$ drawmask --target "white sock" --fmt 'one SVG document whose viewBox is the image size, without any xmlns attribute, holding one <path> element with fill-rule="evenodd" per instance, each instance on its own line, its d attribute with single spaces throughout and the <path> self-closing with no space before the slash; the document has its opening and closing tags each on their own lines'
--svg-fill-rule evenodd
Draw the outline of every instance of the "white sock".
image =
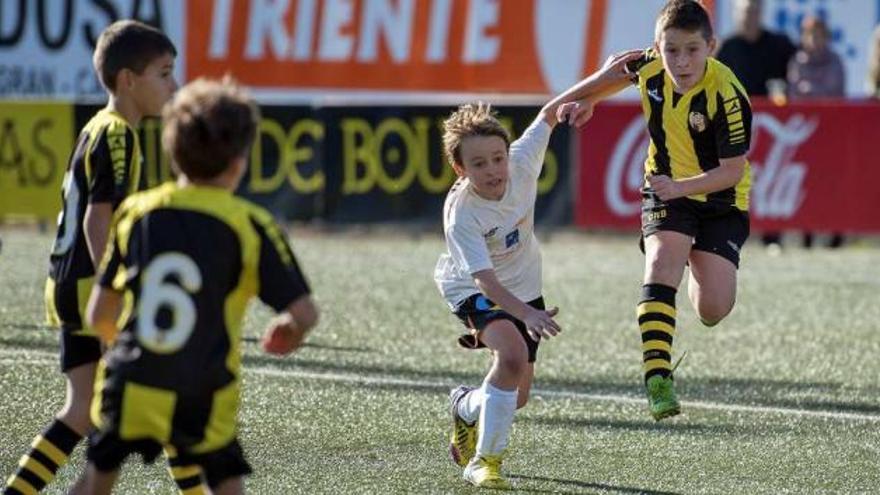
<svg viewBox="0 0 880 495">
<path fill-rule="evenodd" d="M 459 401 L 457 412 L 460 418 L 470 424 L 474 424 L 479 418 L 481 407 L 484 400 L 484 395 L 482 387 L 471 390 L 467 393 L 463 399 Z"/>
<path fill-rule="evenodd" d="M 476 451 L 478 455 L 496 455 L 501 453 L 507 446 L 517 402 L 518 393 L 516 389 L 508 391 L 499 389 L 488 383 L 483 384 L 483 394 L 484 399 L 479 416 L 480 425 Z"/>
</svg>

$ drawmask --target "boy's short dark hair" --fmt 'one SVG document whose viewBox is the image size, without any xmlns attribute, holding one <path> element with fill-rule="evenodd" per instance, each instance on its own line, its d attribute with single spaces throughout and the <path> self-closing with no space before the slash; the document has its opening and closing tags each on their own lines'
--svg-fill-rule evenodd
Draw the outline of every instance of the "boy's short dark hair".
<svg viewBox="0 0 880 495">
<path fill-rule="evenodd" d="M 246 156 L 254 140 L 259 120 L 259 111 L 253 100 L 230 78 L 219 81 L 200 78 L 184 86 L 163 109 L 163 126 L 162 141 L 164 149 L 171 155 L 175 167 L 189 178 L 212 179 L 227 170 L 232 160 Z"/>
<path fill-rule="evenodd" d="M 177 51 L 170 39 L 160 30 L 136 20 L 121 20 L 111 24 L 101 33 L 97 41 L 93 57 L 93 65 L 103 85 L 111 92 L 115 91 L 116 77 L 122 69 L 129 69 L 140 75 L 153 60 L 163 55 L 168 54 L 177 57 Z"/>
<path fill-rule="evenodd" d="M 711 40 L 714 34 L 710 18 L 704 7 L 697 0 L 669 0 L 659 13 L 656 23 L 655 34 L 655 39 L 659 40 L 662 33 L 669 29 L 677 29 L 688 32 L 693 32 L 700 31 L 704 39 L 707 41 Z"/>
</svg>

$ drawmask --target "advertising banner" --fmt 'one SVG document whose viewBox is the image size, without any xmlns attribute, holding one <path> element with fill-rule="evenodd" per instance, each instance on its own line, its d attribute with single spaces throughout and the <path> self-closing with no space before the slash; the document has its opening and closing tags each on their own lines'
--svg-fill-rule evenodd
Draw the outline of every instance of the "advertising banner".
<svg viewBox="0 0 880 495">
<path fill-rule="evenodd" d="M 68 101 L 79 100 L 105 100 L 106 96 L 93 70 L 92 57 L 96 40 L 103 29 L 116 20 L 130 18 L 137 19 L 163 30 L 176 44 L 179 52 L 176 73 L 178 80 L 182 80 L 182 68 L 185 63 L 185 46 L 181 44 L 186 23 L 184 2 L 172 0 L 3 0 L 0 3 L 0 99 L 59 99 Z"/>
<path fill-rule="evenodd" d="M 257 141 L 252 150 L 247 170 L 238 190 L 239 194 L 265 207 L 281 218 L 292 220 L 321 220 L 343 223 L 397 222 L 440 223 L 445 195 L 456 177 L 442 151 L 442 122 L 452 111 L 453 107 L 347 107 L 263 106 Z M 569 132 L 566 126 L 560 126 L 554 131 L 539 181 L 536 220 L 558 225 L 571 222 L 572 201 Z M 168 157 L 161 153 L 159 123 L 148 119 L 141 127 L 141 146 L 144 151 L 143 184 L 149 187 L 171 178 Z M 538 112 L 536 107 L 497 107 L 504 125 L 517 137 L 532 121 Z M 83 126 L 99 107 L 93 106 L 76 106 L 77 128 Z"/>
<path fill-rule="evenodd" d="M 595 67 L 600 58 L 606 1 L 462 0 L 320 0 L 275 1 L 259 0 L 193 0 L 190 12 L 199 12 L 208 22 L 190 23 L 188 33 L 188 73 L 215 76 L 230 72 L 251 87 L 353 90 L 537 93 L 546 94 L 554 79 L 572 80 L 584 66 Z"/>
<path fill-rule="evenodd" d="M 0 217 L 20 215 L 48 220 L 54 220 L 61 206 L 61 185 L 74 140 L 73 113 L 71 105 L 62 103 L 18 103 L 0 102 Z"/>
<path fill-rule="evenodd" d="M 754 103 L 752 146 L 749 156 L 752 169 L 752 184 L 750 214 L 754 231 L 793 229 L 880 233 L 880 216 L 876 214 L 877 187 L 880 177 L 874 146 L 880 141 L 880 105 L 833 102 L 822 104 L 799 104 L 780 107 L 762 101 Z M 579 139 L 580 149 L 578 191 L 574 217 L 577 225 L 587 227 L 637 229 L 639 225 L 639 190 L 642 185 L 648 139 L 640 106 L 621 103 L 600 106 Z"/>
<path fill-rule="evenodd" d="M 176 73 L 179 81 L 232 74 L 250 87 L 262 103 L 284 104 L 356 99 L 369 106 L 378 102 L 436 104 L 462 100 L 465 95 L 482 94 L 497 100 L 537 103 L 566 88 L 597 68 L 608 55 L 626 49 L 648 47 L 654 40 L 654 21 L 665 0 L 0 0 L 0 99 L 33 98 L 93 101 L 105 98 L 90 64 L 97 34 L 116 19 L 136 18 L 164 30 L 179 49 Z M 764 0 L 763 23 L 769 29 L 785 32 L 795 43 L 798 39 L 800 22 L 807 13 L 825 17 L 831 29 L 832 47 L 845 62 L 848 96 L 863 96 L 871 31 L 880 21 L 880 3 L 875 0 Z M 717 37 L 724 38 L 734 32 L 733 0 L 702 0 L 715 21 Z M 627 91 L 620 99 L 633 99 L 636 95 Z"/>
</svg>

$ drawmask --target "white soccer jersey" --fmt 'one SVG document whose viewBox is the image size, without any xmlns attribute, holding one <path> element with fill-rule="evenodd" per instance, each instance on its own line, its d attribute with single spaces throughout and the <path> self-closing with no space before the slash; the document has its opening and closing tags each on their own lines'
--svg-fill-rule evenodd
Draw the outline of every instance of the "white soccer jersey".
<svg viewBox="0 0 880 495">
<path fill-rule="evenodd" d="M 441 293 L 452 309 L 468 297 L 479 292 L 471 274 L 482 270 L 494 269 L 499 282 L 516 297 L 525 302 L 538 298 L 542 292 L 541 256 L 537 239 L 534 234 L 534 208 L 537 195 L 537 180 L 541 170 L 552 129 L 543 119 L 536 119 L 516 142 L 511 143 L 509 155 L 509 178 L 503 198 L 496 201 L 484 199 L 473 192 L 469 179 L 459 179 L 450 190 L 444 203 L 444 230 L 448 252 L 441 255 L 435 267 L 434 278 Z"/>
</svg>

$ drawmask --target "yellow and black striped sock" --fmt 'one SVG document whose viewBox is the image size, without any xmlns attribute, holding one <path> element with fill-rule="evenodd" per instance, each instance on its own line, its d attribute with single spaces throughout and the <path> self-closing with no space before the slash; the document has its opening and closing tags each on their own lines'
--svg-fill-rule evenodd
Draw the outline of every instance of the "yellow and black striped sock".
<svg viewBox="0 0 880 495">
<path fill-rule="evenodd" d="M 176 451 L 173 447 L 165 446 L 165 453 L 168 459 L 168 470 L 178 488 L 181 495 L 204 495 L 210 493 L 201 467 L 196 464 L 185 464 L 180 461 Z"/>
<path fill-rule="evenodd" d="M 671 356 L 676 317 L 675 301 L 677 289 L 661 284 L 645 284 L 642 289 L 642 297 L 637 309 L 637 316 L 642 339 L 643 367 L 646 381 L 651 377 L 657 375 L 666 377 L 670 375 L 672 370 Z"/>
<path fill-rule="evenodd" d="M 4 495 L 27 495 L 36 494 L 54 479 L 58 469 L 67 463 L 70 454 L 83 437 L 57 418 L 45 431 L 34 439 L 31 450 L 20 459 L 18 471 L 8 479 Z"/>
</svg>

